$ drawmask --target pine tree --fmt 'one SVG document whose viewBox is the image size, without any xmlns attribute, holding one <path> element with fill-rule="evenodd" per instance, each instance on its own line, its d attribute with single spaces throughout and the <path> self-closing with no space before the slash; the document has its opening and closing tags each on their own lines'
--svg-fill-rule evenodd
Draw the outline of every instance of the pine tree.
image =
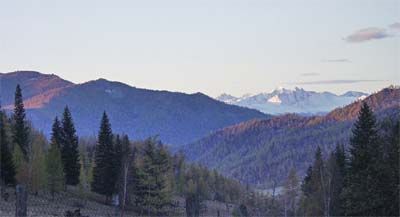
<svg viewBox="0 0 400 217">
<path fill-rule="evenodd" d="M 156 208 L 161 209 L 169 204 L 171 200 L 172 184 L 172 173 L 170 165 L 170 156 L 168 151 L 165 146 L 160 143 L 159 141 L 158 145 L 157 152 L 155 164 L 157 165 L 158 169 L 159 177 L 157 177 L 156 181 L 159 191 L 159 195 L 158 195 Z"/>
<path fill-rule="evenodd" d="M 299 211 L 298 213 L 304 216 L 308 215 L 308 210 L 312 209 L 311 208 L 311 197 L 313 189 L 312 182 L 313 169 L 311 165 L 307 170 L 306 175 L 304 178 L 302 183 L 301 186 L 302 195 L 301 195 Z"/>
<path fill-rule="evenodd" d="M 168 176 L 170 170 L 169 163 L 169 156 L 167 152 L 162 145 L 156 146 L 159 142 L 154 138 L 150 138 L 145 140 L 144 145 L 144 150 L 142 162 L 142 167 L 134 172 L 137 177 L 135 181 L 136 185 L 135 193 L 137 198 L 136 203 L 140 206 L 144 208 L 148 214 L 158 212 L 156 213 L 161 214 L 164 207 L 169 204 L 171 195 L 169 183 Z"/>
<path fill-rule="evenodd" d="M 320 216 L 325 215 L 326 206 L 325 203 L 326 199 L 325 190 L 325 167 L 320 147 L 318 147 L 315 154 L 315 159 L 312 167 L 308 171 L 302 187 L 302 189 L 304 196 L 302 203 L 303 209 L 304 214 L 308 216 Z"/>
<path fill-rule="evenodd" d="M 115 177 L 114 177 L 116 169 L 115 166 L 115 160 L 114 158 L 115 154 L 113 144 L 113 136 L 110 123 L 106 113 L 104 112 L 102 117 L 100 129 L 98 137 L 98 143 L 96 147 L 95 154 L 95 166 L 93 170 L 93 174 L 92 191 L 105 195 L 107 200 L 111 197 L 114 192 L 115 188 Z"/>
<path fill-rule="evenodd" d="M 380 183 L 383 183 L 382 168 L 381 164 L 383 160 L 382 155 L 382 149 L 377 132 L 375 117 L 367 104 L 364 103 L 359 113 L 358 119 L 352 131 L 353 134 L 350 140 L 351 149 L 350 150 L 351 155 L 350 160 L 350 177 L 349 193 L 350 211 L 349 215 L 379 216 L 384 214 L 382 196 L 382 187 Z"/>
<path fill-rule="evenodd" d="M 18 145 L 26 161 L 27 159 L 28 161 L 28 152 L 30 151 L 29 142 L 29 129 L 27 125 L 25 120 L 26 116 L 23 102 L 22 93 L 22 89 L 21 91 L 20 85 L 17 85 L 15 93 L 14 111 L 13 118 L 13 144 Z"/>
<path fill-rule="evenodd" d="M 53 123 L 52 127 L 51 142 L 58 146 L 58 147 L 60 151 L 63 143 L 63 130 L 61 126 L 60 122 L 57 116 L 56 116 Z"/>
<path fill-rule="evenodd" d="M 121 172 L 123 158 L 124 156 L 122 145 L 122 142 L 119 134 L 117 134 L 116 136 L 115 134 L 114 149 L 115 154 L 114 152 L 115 158 L 114 156 L 116 172 L 115 177 L 119 177 Z"/>
<path fill-rule="evenodd" d="M 136 193 L 138 197 L 141 197 L 139 205 L 146 209 L 148 213 L 155 211 L 154 205 L 155 206 L 157 194 L 159 193 L 156 182 L 156 177 L 158 172 L 157 167 L 155 164 L 156 154 L 156 150 L 155 145 L 153 140 L 149 138 L 145 141 L 144 146 L 144 154 L 142 162 L 142 168 L 138 171 L 142 174 L 138 174 L 136 175 L 142 178 L 138 181 L 141 183 L 137 185 L 141 188 L 137 188 L 138 192 Z"/>
<path fill-rule="evenodd" d="M 346 169 L 347 165 L 344 147 L 343 145 L 337 145 L 335 149 L 331 154 L 328 160 L 328 165 L 327 165 L 329 173 L 327 179 L 330 179 L 330 186 L 328 194 L 330 198 L 330 202 L 329 206 L 330 216 L 345 216 L 346 205 L 344 195 L 344 190 L 346 187 Z"/>
<path fill-rule="evenodd" d="M 76 131 L 74 125 L 70 111 L 68 107 L 65 107 L 63 114 L 62 125 L 62 146 L 61 150 L 64 168 L 65 177 L 67 185 L 76 185 L 79 183 L 80 167 L 79 155 L 78 144 L 78 139 L 76 135 Z"/>
<path fill-rule="evenodd" d="M 384 188 L 384 195 L 381 199 L 384 200 L 384 215 L 389 216 L 399 216 L 399 204 L 400 187 L 399 172 L 400 144 L 400 123 L 399 119 L 395 120 L 386 119 L 381 125 L 381 133 L 384 143 L 384 158 L 382 164 L 385 179 L 383 184 Z"/>
<path fill-rule="evenodd" d="M 52 138 L 47 160 L 48 187 L 53 199 L 54 199 L 54 194 L 63 190 L 64 188 L 65 181 L 64 172 L 64 168 L 62 162 L 61 153 L 59 144 L 57 144 L 57 140 L 56 137 L 57 133 L 54 132 L 55 129 L 53 128 Z"/>
<path fill-rule="evenodd" d="M 6 134 L 6 126 L 5 115 L 1 109 L 0 107 L 0 166 L 1 164 L 0 172 L 1 170 L 0 179 L 0 183 L 1 187 L 4 185 L 13 185 L 16 183 L 15 176 L 16 175 L 15 166 L 12 158 L 12 154 L 10 150 L 10 144 Z"/>
</svg>

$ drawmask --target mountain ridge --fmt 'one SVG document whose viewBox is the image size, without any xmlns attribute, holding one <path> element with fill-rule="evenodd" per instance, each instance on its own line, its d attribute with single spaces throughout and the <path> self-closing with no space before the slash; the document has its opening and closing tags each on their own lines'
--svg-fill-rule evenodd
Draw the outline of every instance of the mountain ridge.
<svg viewBox="0 0 400 217">
<path fill-rule="evenodd" d="M 18 72 L 1 75 L 1 96 L 6 109 L 10 111 L 13 107 L 14 92 L 17 82 L 21 84 L 28 117 L 35 127 L 49 135 L 51 128 L 51 124 L 56 115 L 60 116 L 65 106 L 68 105 L 72 113 L 79 136 L 96 136 L 102 112 L 107 112 L 115 133 L 126 133 L 133 139 L 143 139 L 151 136 L 158 135 L 162 141 L 168 144 L 177 146 L 191 142 L 215 130 L 237 123 L 257 118 L 266 118 L 270 116 L 252 109 L 244 108 L 219 102 L 204 94 L 199 93 L 189 94 L 159 90 L 152 90 L 133 87 L 121 82 L 98 79 L 79 84 L 75 84 L 62 79 L 57 76 L 43 74 L 36 72 Z M 48 85 L 41 85 L 49 81 Z"/>
</svg>

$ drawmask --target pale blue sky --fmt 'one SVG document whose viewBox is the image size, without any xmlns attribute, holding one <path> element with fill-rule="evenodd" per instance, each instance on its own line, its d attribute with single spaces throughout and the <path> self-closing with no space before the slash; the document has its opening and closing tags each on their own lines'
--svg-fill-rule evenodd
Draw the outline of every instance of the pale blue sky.
<svg viewBox="0 0 400 217">
<path fill-rule="evenodd" d="M 64 1 L 50 0 L 20 1 L 0 1 L 0 72 L 19 70 L 36 70 L 45 73 L 55 73 L 66 79 L 78 83 L 99 78 L 121 81 L 134 86 L 152 89 L 161 89 L 191 93 L 202 92 L 214 96 L 224 92 L 238 96 L 246 93 L 267 92 L 278 86 L 291 87 L 296 85 L 309 90 L 325 90 L 341 93 L 347 90 L 375 91 L 390 84 L 400 84 L 400 55 L 400 1 L 371 0 L 357 0 L 330 1 L 326 0 L 304 1 L 289 0 L 267 1 L 204 0 L 160 1 L 145 0 L 135 1 Z"/>
</svg>

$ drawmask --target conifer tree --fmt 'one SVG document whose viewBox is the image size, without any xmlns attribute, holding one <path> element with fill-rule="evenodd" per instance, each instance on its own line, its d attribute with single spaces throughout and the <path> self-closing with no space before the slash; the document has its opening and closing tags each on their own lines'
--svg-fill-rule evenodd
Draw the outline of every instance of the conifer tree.
<svg viewBox="0 0 400 217">
<path fill-rule="evenodd" d="M 80 167 L 79 155 L 78 144 L 78 139 L 76 135 L 76 131 L 74 125 L 70 111 L 68 107 L 65 107 L 63 114 L 62 125 L 62 146 L 61 150 L 63 162 L 64 167 L 65 179 L 67 185 L 76 185 L 79 183 Z"/>
<path fill-rule="evenodd" d="M 28 161 L 28 152 L 30 151 L 29 142 L 29 128 L 26 123 L 26 119 L 25 121 L 26 116 L 23 102 L 22 91 L 20 87 L 20 85 L 17 85 L 15 93 L 14 111 L 13 118 L 13 144 L 18 145 L 26 161 L 27 159 Z"/>
<path fill-rule="evenodd" d="M 60 122 L 57 116 L 56 116 L 53 123 L 52 127 L 52 131 L 51 138 L 52 144 L 54 144 L 58 146 L 58 147 L 60 151 L 63 143 L 63 130 L 61 126 Z"/>
<path fill-rule="evenodd" d="M 171 197 L 171 192 L 170 183 L 168 179 L 169 171 L 170 171 L 168 153 L 162 145 L 154 138 L 145 139 L 144 146 L 142 163 L 142 167 L 138 170 L 135 171 L 136 185 L 135 193 L 136 195 L 136 203 L 146 209 L 147 215 L 156 212 L 162 215 L 162 210 L 170 203 Z"/>
<path fill-rule="evenodd" d="M 160 192 L 158 196 L 158 203 L 156 207 L 159 209 L 161 209 L 169 204 L 171 200 L 172 184 L 172 173 L 170 165 L 170 155 L 168 149 L 160 142 L 159 142 L 157 150 L 157 156 L 155 164 L 157 165 L 160 178 L 159 176 L 156 181 L 156 182 Z M 204 183 L 205 182 L 201 183 L 204 187 Z"/>
<path fill-rule="evenodd" d="M 346 202 L 344 197 L 345 195 L 344 189 L 346 188 L 346 179 L 347 175 L 346 170 L 347 165 L 344 147 L 343 145 L 337 145 L 335 149 L 331 154 L 327 164 L 329 176 L 326 178 L 330 180 L 329 192 L 328 192 L 330 199 L 329 206 L 330 216 L 343 216 L 347 213 L 345 211 L 346 209 Z"/>
<path fill-rule="evenodd" d="M 359 113 L 358 119 L 356 122 L 352 131 L 353 134 L 350 140 L 350 177 L 349 194 L 350 210 L 349 215 L 379 216 L 384 215 L 382 195 L 382 185 L 379 183 L 384 183 L 382 172 L 382 163 L 383 159 L 382 154 L 382 149 L 377 131 L 375 118 L 368 105 L 364 103 Z"/>
<path fill-rule="evenodd" d="M 10 145 L 6 132 L 6 124 L 5 115 L 1 109 L 0 107 L 0 166 L 1 164 L 0 171 L 1 171 L 0 178 L 0 183 L 1 187 L 4 185 L 14 185 L 16 181 L 15 178 L 16 173 L 15 168 L 15 166 L 12 158 L 12 154 L 10 150 Z"/>
<path fill-rule="evenodd" d="M 107 201 L 111 197 L 114 192 L 116 178 L 114 177 L 116 169 L 115 166 L 115 161 L 114 157 L 115 155 L 113 143 L 113 136 L 110 123 L 107 114 L 104 112 L 102 117 L 100 129 L 98 137 L 98 142 L 96 146 L 95 153 L 95 166 L 93 170 L 93 181 L 91 186 L 93 191 L 106 196 Z"/>
<path fill-rule="evenodd" d="M 325 167 L 320 147 L 318 147 L 315 154 L 315 159 L 312 167 L 308 171 L 303 184 L 302 189 L 304 196 L 302 203 L 303 203 L 303 211 L 304 215 L 311 216 L 320 216 L 325 215 L 325 207 L 326 209 L 325 202 L 326 198 L 325 197 L 325 180 L 324 182 L 325 174 Z"/>
<path fill-rule="evenodd" d="M 139 206 L 146 210 L 148 215 L 149 215 L 151 211 L 155 211 L 156 194 L 159 192 L 157 188 L 156 180 L 157 172 L 157 168 L 155 164 L 156 154 L 156 149 L 154 141 L 152 138 L 147 138 L 144 143 L 144 146 L 142 162 L 142 165 L 139 169 L 138 167 L 134 169 L 135 175 L 135 191 L 136 199 L 135 203 Z"/>
<path fill-rule="evenodd" d="M 384 200 L 384 215 L 391 216 L 399 216 L 399 206 L 400 184 L 399 175 L 400 141 L 400 120 L 393 120 L 387 119 L 381 123 L 381 133 L 384 143 L 384 158 L 382 164 L 385 178 L 383 183 L 384 189 L 382 200 Z"/>
<path fill-rule="evenodd" d="M 312 209 L 311 208 L 310 202 L 311 204 L 311 197 L 313 189 L 312 182 L 311 177 L 312 179 L 313 169 L 311 165 L 307 170 L 306 175 L 304 178 L 302 183 L 301 186 L 302 195 L 301 195 L 299 211 L 298 213 L 304 216 L 308 215 L 308 210 Z"/>
<path fill-rule="evenodd" d="M 122 159 L 124 154 L 123 153 L 122 146 L 122 142 L 119 134 L 115 134 L 114 149 L 115 154 L 114 152 L 115 158 L 114 156 L 116 172 L 116 177 L 119 177 L 121 170 L 122 163 L 123 159 Z"/>
</svg>

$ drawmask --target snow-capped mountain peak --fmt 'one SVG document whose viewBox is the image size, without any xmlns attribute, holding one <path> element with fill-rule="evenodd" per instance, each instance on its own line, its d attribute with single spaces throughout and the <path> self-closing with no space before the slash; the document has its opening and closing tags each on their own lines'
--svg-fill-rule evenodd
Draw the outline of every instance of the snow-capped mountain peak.
<svg viewBox="0 0 400 217">
<path fill-rule="evenodd" d="M 288 89 L 281 87 L 273 89 L 271 93 L 247 94 L 240 97 L 235 97 L 227 94 L 223 94 L 217 98 L 217 99 L 226 103 L 256 109 L 265 113 L 274 114 L 292 113 L 315 114 L 326 113 L 337 107 L 340 107 L 351 103 L 358 100 L 362 100 L 368 96 L 368 94 L 354 91 L 349 91 L 341 95 L 337 95 L 330 92 L 323 92 L 307 91 L 300 87 L 296 87 L 293 89 Z"/>
<path fill-rule="evenodd" d="M 267 100 L 267 102 L 277 104 L 281 104 L 282 102 L 278 95 L 276 95 L 272 97 Z"/>
</svg>

